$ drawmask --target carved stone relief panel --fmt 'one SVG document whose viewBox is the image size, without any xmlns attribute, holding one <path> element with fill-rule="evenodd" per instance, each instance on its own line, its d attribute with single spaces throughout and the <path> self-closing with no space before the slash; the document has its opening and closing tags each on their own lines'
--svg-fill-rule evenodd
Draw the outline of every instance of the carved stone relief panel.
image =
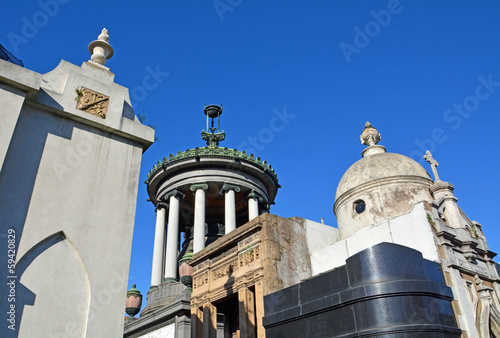
<svg viewBox="0 0 500 338">
<path fill-rule="evenodd" d="M 255 261 L 258 261 L 260 256 L 260 250 L 259 245 L 253 247 L 249 246 L 248 246 L 246 250 L 239 254 L 238 258 L 240 267 L 242 267 L 251 263 Z"/>
<path fill-rule="evenodd" d="M 84 87 L 81 87 L 81 89 L 77 91 L 77 109 L 81 110 L 90 114 L 96 116 L 100 117 L 104 119 L 106 118 L 107 111 L 109 103 L 109 97 Z"/>
<path fill-rule="evenodd" d="M 238 270 L 238 262 L 236 259 L 218 268 L 213 270 L 212 274 L 213 278 L 213 280 L 216 280 L 224 277 L 229 275 Z"/>
<path fill-rule="evenodd" d="M 208 284 L 209 278 L 208 271 L 206 271 L 197 276 L 196 275 L 193 279 L 193 288 L 198 288 L 206 284 Z"/>
</svg>

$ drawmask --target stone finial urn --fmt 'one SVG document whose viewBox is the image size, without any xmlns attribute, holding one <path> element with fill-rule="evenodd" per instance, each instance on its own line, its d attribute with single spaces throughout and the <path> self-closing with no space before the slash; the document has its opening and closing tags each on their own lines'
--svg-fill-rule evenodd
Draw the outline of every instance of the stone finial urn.
<svg viewBox="0 0 500 338">
<path fill-rule="evenodd" d="M 136 288 L 136 284 L 133 284 L 131 289 L 127 291 L 126 308 L 126 313 L 132 318 L 137 314 L 139 313 L 141 308 L 142 302 L 142 294 Z"/>
<path fill-rule="evenodd" d="M 191 245 L 188 250 L 184 256 L 179 260 L 179 274 L 181 282 L 187 287 L 188 291 L 192 291 L 192 280 L 193 268 L 189 264 L 193 257 L 193 250 Z"/>
<path fill-rule="evenodd" d="M 91 61 L 101 65 L 104 65 L 108 59 L 112 57 L 114 53 L 113 49 L 109 43 L 109 37 L 108 30 L 104 27 L 97 40 L 94 41 L 89 44 L 88 48 L 91 55 Z"/>
</svg>

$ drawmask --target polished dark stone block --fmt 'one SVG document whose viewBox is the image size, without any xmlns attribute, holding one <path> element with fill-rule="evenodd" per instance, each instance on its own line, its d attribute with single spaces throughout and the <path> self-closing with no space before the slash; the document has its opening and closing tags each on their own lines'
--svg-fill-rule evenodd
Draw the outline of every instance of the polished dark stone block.
<svg viewBox="0 0 500 338">
<path fill-rule="evenodd" d="M 306 327 L 306 335 L 302 337 L 318 337 L 337 336 L 351 332 L 352 332 L 357 328 L 354 319 L 354 314 L 352 309 L 348 307 L 340 307 L 331 312 L 321 312 L 314 316 L 314 320 L 310 320 Z"/>
<path fill-rule="evenodd" d="M 303 314 L 304 313 L 310 313 L 314 312 L 319 311 L 326 308 L 337 306 L 341 304 L 340 297 L 338 293 L 333 293 L 335 294 L 328 295 L 318 299 L 317 300 L 308 302 L 301 305 Z"/>
<path fill-rule="evenodd" d="M 301 302 L 306 303 L 317 298 L 317 290 L 321 289 L 324 294 L 336 293 L 340 290 L 346 289 L 349 285 L 345 268 L 345 265 L 339 268 L 334 270 L 314 277 L 306 280 L 301 283 L 301 287 L 302 287 L 300 296 L 301 298 Z"/>
<path fill-rule="evenodd" d="M 350 286 L 353 287 L 366 284 L 397 280 L 417 280 L 428 279 L 421 252 L 409 248 L 389 243 L 381 243 L 362 251 L 346 260 L 346 265 Z"/>
<path fill-rule="evenodd" d="M 426 260 L 424 260 L 424 262 L 428 276 L 430 281 L 432 281 L 436 283 L 445 284 L 444 276 L 439 263 L 434 262 Z"/>
<path fill-rule="evenodd" d="M 311 337 L 355 337 L 366 336 L 389 337 L 459 337 L 461 333 L 456 324 L 451 305 L 453 297 L 451 289 L 444 284 L 444 280 L 439 264 L 424 260 L 420 252 L 406 247 L 390 243 L 380 243 L 349 258 L 344 266 L 306 280 L 299 284 L 279 291 L 265 297 L 265 315 L 263 322 L 267 337 Z"/>
<path fill-rule="evenodd" d="M 265 313 L 273 313 L 280 312 L 295 306 L 298 302 L 300 284 L 298 284 L 281 290 L 277 292 L 264 297 L 264 307 Z"/>
</svg>

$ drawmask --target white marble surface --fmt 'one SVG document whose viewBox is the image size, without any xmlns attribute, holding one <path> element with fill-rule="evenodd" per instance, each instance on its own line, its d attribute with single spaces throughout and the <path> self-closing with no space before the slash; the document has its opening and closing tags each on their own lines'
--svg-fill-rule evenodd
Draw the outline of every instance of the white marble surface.
<svg viewBox="0 0 500 338">
<path fill-rule="evenodd" d="M 421 252 L 424 258 L 433 261 L 439 261 L 439 259 L 430 224 L 428 223 L 427 214 L 424 208 L 423 202 L 415 205 L 411 212 L 396 218 L 376 224 L 365 227 L 357 231 L 345 239 L 330 244 L 331 238 L 324 237 L 322 248 L 321 246 L 322 236 L 314 236 L 314 245 L 310 246 L 311 254 L 311 262 L 313 275 L 321 273 L 340 266 L 344 265 L 347 258 L 365 249 L 382 242 L 388 242 L 403 245 L 412 248 Z"/>
</svg>

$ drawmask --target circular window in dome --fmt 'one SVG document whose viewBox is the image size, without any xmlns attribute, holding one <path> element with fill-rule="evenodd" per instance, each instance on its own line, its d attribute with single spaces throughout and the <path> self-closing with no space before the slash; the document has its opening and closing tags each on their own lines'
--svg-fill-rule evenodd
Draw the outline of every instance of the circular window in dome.
<svg viewBox="0 0 500 338">
<path fill-rule="evenodd" d="M 362 200 L 358 200 L 353 203 L 354 208 L 354 211 L 358 214 L 360 214 L 364 212 L 365 210 L 365 202 Z"/>
</svg>

